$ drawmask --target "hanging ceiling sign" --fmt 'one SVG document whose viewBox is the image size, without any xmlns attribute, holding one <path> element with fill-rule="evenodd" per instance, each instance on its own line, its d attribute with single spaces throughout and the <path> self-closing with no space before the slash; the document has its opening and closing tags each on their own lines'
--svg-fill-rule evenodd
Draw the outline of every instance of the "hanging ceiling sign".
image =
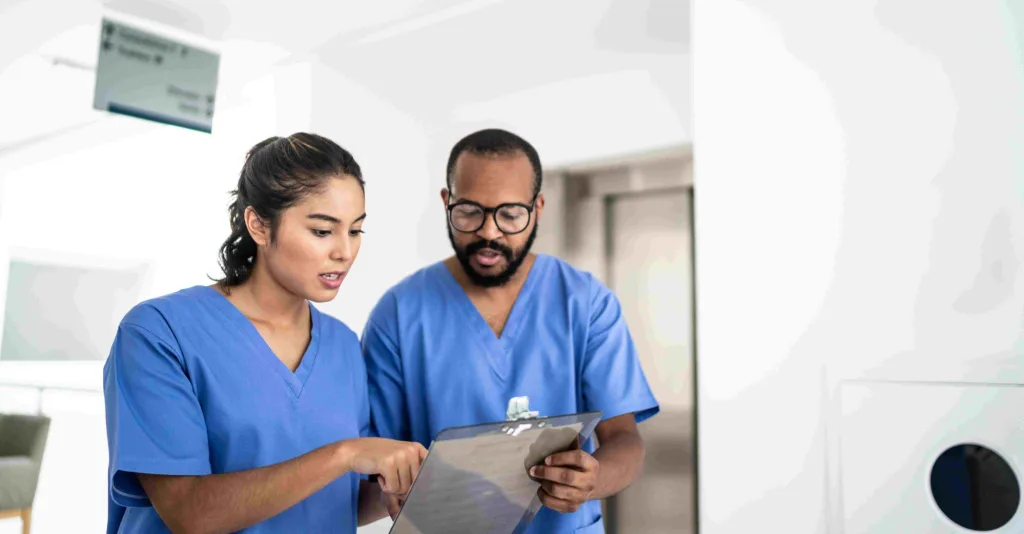
<svg viewBox="0 0 1024 534">
<path fill-rule="evenodd" d="M 94 98 L 94 108 L 138 118 L 210 133 L 212 129 L 220 55 L 186 42 L 105 17 L 102 21 Z"/>
</svg>

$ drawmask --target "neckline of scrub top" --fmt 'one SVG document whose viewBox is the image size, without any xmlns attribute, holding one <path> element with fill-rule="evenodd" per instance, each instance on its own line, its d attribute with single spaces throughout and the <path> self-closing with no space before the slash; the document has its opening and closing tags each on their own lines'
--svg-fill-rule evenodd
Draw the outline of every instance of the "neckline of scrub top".
<svg viewBox="0 0 1024 534">
<path fill-rule="evenodd" d="M 295 372 L 291 371 L 276 355 L 251 321 L 232 303 L 222 294 L 214 288 L 209 286 L 201 286 L 207 288 L 211 293 L 219 309 L 250 341 L 258 354 L 258 358 L 275 371 L 282 379 L 296 398 L 300 397 L 305 384 L 311 374 L 317 358 L 320 334 L 320 320 L 317 309 L 307 301 L 311 316 L 311 337 L 308 345 Z"/>
<path fill-rule="evenodd" d="M 443 278 L 446 282 L 446 286 L 468 318 L 470 328 L 476 330 L 478 340 L 487 349 L 488 359 L 493 369 L 500 378 L 505 380 L 510 362 L 509 358 L 525 314 L 537 283 L 547 265 L 547 258 L 539 252 L 513 305 L 500 338 L 494 332 L 444 262 L 439 262 L 438 266 L 444 273 Z"/>
</svg>

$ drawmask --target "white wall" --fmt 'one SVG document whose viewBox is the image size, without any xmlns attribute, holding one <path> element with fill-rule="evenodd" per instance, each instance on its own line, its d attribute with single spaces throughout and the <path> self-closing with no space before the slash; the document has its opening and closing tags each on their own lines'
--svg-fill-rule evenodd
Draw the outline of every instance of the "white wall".
<svg viewBox="0 0 1024 534">
<path fill-rule="evenodd" d="M 617 71 L 541 85 L 482 102 L 468 102 L 453 110 L 449 123 L 442 126 L 436 134 L 446 149 L 437 151 L 444 156 L 458 138 L 480 127 L 504 127 L 520 134 L 538 149 L 545 168 L 632 155 L 653 150 L 689 144 L 693 138 L 691 104 L 691 67 L 689 54 L 674 54 L 664 58 L 673 68 L 657 77 L 645 69 Z"/>
<path fill-rule="evenodd" d="M 1024 190 L 1024 69 L 1019 41 L 1024 39 L 1019 3 L 989 0 L 964 3 L 940 3 L 909 0 L 832 3 L 777 1 L 696 0 L 695 4 L 694 61 L 698 348 L 700 508 L 702 532 L 824 532 L 832 506 L 826 474 L 826 407 L 835 377 L 860 377 L 898 365 L 934 378 L 936 368 L 950 369 L 945 378 L 964 379 L 978 362 L 1013 363 L 1022 336 L 1024 217 L 1021 201 Z"/>
</svg>

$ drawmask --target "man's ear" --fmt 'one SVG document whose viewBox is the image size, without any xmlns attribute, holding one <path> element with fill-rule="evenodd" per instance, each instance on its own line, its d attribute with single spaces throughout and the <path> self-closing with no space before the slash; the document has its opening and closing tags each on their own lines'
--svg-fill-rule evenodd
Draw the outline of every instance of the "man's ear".
<svg viewBox="0 0 1024 534">
<path fill-rule="evenodd" d="M 247 229 L 255 242 L 261 246 L 266 246 L 270 241 L 270 229 L 250 205 L 244 211 L 244 217 Z"/>
</svg>

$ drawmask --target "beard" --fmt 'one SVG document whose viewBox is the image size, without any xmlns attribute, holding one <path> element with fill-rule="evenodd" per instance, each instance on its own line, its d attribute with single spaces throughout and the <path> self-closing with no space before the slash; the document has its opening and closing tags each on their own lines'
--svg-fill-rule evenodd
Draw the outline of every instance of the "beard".
<svg viewBox="0 0 1024 534">
<path fill-rule="evenodd" d="M 464 247 L 459 247 L 454 238 L 453 231 L 450 225 L 446 225 L 450 242 L 457 258 L 463 269 L 472 282 L 479 287 L 490 288 L 503 286 L 514 276 L 527 256 L 535 239 L 537 231 L 536 223 L 528 236 L 527 242 L 519 249 L 515 250 L 496 241 L 478 240 Z M 484 249 L 491 249 L 502 255 L 507 261 L 506 267 L 496 274 L 483 274 L 477 271 L 470 261 L 471 257 L 477 252 Z"/>
</svg>

